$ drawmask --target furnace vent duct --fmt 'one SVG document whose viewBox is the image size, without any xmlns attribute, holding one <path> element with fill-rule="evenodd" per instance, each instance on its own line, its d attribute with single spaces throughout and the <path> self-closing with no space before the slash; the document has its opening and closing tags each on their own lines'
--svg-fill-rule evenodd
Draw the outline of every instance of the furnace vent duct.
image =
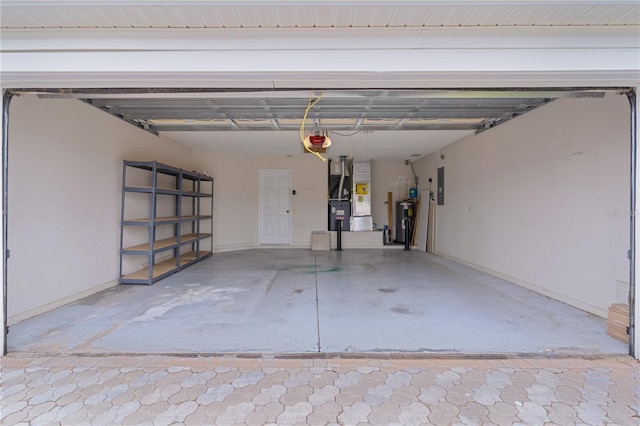
<svg viewBox="0 0 640 426">
<path fill-rule="evenodd" d="M 332 159 L 330 163 L 329 174 L 332 176 L 341 176 L 342 174 L 342 166 L 341 162 L 336 159 Z M 345 160 L 345 167 L 344 171 L 345 173 L 345 177 L 350 177 L 349 162 L 346 158 L 346 156 L 341 156 L 340 159 L 344 158 Z"/>
<path fill-rule="evenodd" d="M 342 197 L 344 185 L 345 175 L 346 171 L 345 170 L 345 162 L 346 156 L 340 156 L 341 171 L 340 178 L 339 186 L 338 199 L 340 201 L 342 201 Z"/>
</svg>

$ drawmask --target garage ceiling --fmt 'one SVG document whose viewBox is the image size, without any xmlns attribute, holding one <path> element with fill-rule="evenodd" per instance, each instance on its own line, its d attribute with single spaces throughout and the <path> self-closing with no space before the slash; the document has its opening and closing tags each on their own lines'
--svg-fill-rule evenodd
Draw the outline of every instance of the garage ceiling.
<svg viewBox="0 0 640 426">
<path fill-rule="evenodd" d="M 1 28 L 297 28 L 400 27 L 523 26 L 580 26 L 593 25 L 606 26 L 637 25 L 640 17 L 640 5 L 634 0 L 610 0 L 606 2 L 585 0 L 545 0 L 511 1 L 500 0 L 484 1 L 453 0 L 443 1 L 324 1 L 286 0 L 274 1 L 205 1 L 201 0 L 169 1 L 146 0 L 126 1 L 95 0 L 91 1 L 45 1 L 3 0 L 1 7 Z"/>
<path fill-rule="evenodd" d="M 316 91 L 225 92 L 214 94 L 194 94 L 190 97 L 180 97 L 179 93 L 169 97 L 158 94 L 152 97 L 86 97 L 82 100 L 112 115 L 152 132 L 183 131 L 262 131 L 299 130 L 308 107 L 314 101 L 308 112 L 305 126 L 307 130 L 330 131 L 344 130 L 355 131 L 399 130 L 486 130 L 559 98 L 600 97 L 604 94 L 599 91 L 536 91 L 430 90 L 333 90 L 328 92 Z"/>
<path fill-rule="evenodd" d="M 192 148 L 208 149 L 241 155 L 292 156 L 303 154 L 299 136 L 303 119 L 311 102 L 318 101 L 309 109 L 305 123 L 305 132 L 328 131 L 334 142 L 328 156 L 345 155 L 362 159 L 415 159 L 441 148 L 470 134 L 490 129 L 555 100 L 563 98 L 591 98 L 604 96 L 605 90 L 406 90 L 356 90 L 352 89 L 317 91 L 300 90 L 178 89 L 67 89 L 57 91 L 52 89 L 39 91 L 39 96 L 46 98 L 76 98 L 119 119 L 155 134 L 162 134 Z"/>
</svg>

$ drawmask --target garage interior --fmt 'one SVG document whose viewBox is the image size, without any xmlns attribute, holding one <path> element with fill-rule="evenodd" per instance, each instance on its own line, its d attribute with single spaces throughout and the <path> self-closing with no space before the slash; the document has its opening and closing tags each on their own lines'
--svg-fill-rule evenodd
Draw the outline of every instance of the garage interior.
<svg viewBox="0 0 640 426">
<path fill-rule="evenodd" d="M 272 87 L 260 87 L 249 76 L 230 72 L 209 86 L 172 80 L 163 87 L 119 82 L 102 77 L 100 87 L 68 82 L 76 74 L 70 70 L 55 71 L 51 79 L 27 83 L 17 78 L 22 62 L 11 68 L 12 55 L 26 52 L 21 44 L 41 31 L 12 25 L 27 18 L 10 13 L 10 6 L 3 5 L 3 36 L 10 36 L 2 51 L 11 66 L 3 72 L 3 87 L 12 90 L 9 123 L 7 292 L 8 347 L 10 351 L 81 353 L 209 353 L 248 352 L 283 353 L 506 353 L 591 355 L 628 353 L 630 346 L 607 335 L 606 316 L 612 303 L 629 303 L 634 295 L 629 276 L 629 204 L 631 117 L 628 95 L 637 84 L 637 71 L 589 80 L 579 69 L 562 84 L 529 80 L 497 82 L 497 74 L 483 82 L 422 78 L 397 72 L 383 82 L 346 69 L 310 84 L 320 73 L 270 71 Z M 213 223 L 208 244 L 213 256 L 149 286 L 118 285 L 123 160 L 155 161 L 213 176 Z M 331 251 L 311 251 L 314 231 L 330 231 L 330 163 L 305 150 L 301 138 L 309 132 L 329 136 L 332 144 L 320 155 L 337 163 L 341 157 L 370 164 L 371 221 L 376 230 L 342 232 L 342 251 L 336 251 L 336 231 L 331 231 Z M 289 220 L 284 244 L 266 239 L 262 217 L 260 173 L 265 170 L 289 170 Z M 384 227 L 393 228 L 390 240 L 398 240 L 396 220 L 388 215 L 387 194 L 391 191 L 393 204 L 409 197 L 409 188 L 416 188 L 415 202 L 420 205 L 414 248 L 406 252 L 400 244 L 385 245 Z M 601 27 L 623 38 L 632 34 L 638 5 L 618 1 L 615 17 Z M 438 169 L 447 176 L 443 203 L 438 203 Z M 404 23 L 409 15 L 396 14 L 391 26 L 405 37 Z M 62 55 L 69 48 L 63 34 L 50 49 Z M 235 16 L 258 16 L 239 5 Z M 587 21 L 602 14 L 573 11 Z M 132 262 L 127 272 L 145 267 L 144 262 Z M 387 47 L 391 51 L 401 40 L 392 38 Z M 416 5 L 395 7 L 406 13 Z M 431 210 L 433 233 L 427 233 Z"/>
</svg>

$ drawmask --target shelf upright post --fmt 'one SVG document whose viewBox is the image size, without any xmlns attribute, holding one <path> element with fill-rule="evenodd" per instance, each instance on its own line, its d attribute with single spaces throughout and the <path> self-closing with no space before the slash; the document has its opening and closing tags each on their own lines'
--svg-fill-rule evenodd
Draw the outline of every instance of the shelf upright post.
<svg viewBox="0 0 640 426">
<path fill-rule="evenodd" d="M 202 178 L 199 174 L 197 181 L 194 181 L 194 185 L 196 188 L 197 197 L 194 197 L 193 202 L 194 203 L 193 210 L 197 220 L 193 223 L 194 230 L 198 238 L 195 245 L 196 259 L 200 260 L 200 248 L 201 244 L 200 236 L 201 228 L 200 224 L 201 208 L 201 192 L 202 188 L 201 184 Z"/>
<path fill-rule="evenodd" d="M 120 253 L 119 272 L 118 279 L 120 280 L 123 275 L 123 257 L 124 257 L 122 252 L 124 247 L 124 229 L 125 197 L 126 178 L 127 162 L 123 162 L 122 187 L 121 215 L 120 238 Z"/>
<path fill-rule="evenodd" d="M 155 223 L 157 207 L 157 187 L 158 183 L 157 168 L 157 161 L 153 161 L 152 166 L 151 202 L 151 206 L 149 228 L 149 237 L 148 268 L 148 285 L 153 284 L 153 272 L 155 260 L 154 249 L 155 233 L 156 235 Z"/>
<path fill-rule="evenodd" d="M 183 188 L 183 172 L 181 169 L 176 175 L 176 188 L 178 191 L 178 195 L 175 196 L 175 205 L 176 203 L 175 211 L 178 218 L 178 222 L 174 225 L 174 229 L 176 237 L 178 244 L 174 251 L 174 256 L 176 259 L 176 266 L 180 271 L 181 267 L 181 255 L 182 247 L 180 243 L 181 242 L 182 222 L 182 210 Z"/>
<path fill-rule="evenodd" d="M 212 176 L 210 179 L 211 184 L 210 185 L 211 190 L 210 199 L 211 199 L 210 204 L 210 208 L 209 212 L 210 216 L 209 220 L 210 222 L 210 235 L 211 233 L 210 242 L 210 253 L 213 254 L 213 234 L 214 230 L 213 225 L 213 215 L 214 209 L 213 211 L 214 203 L 214 179 Z"/>
</svg>

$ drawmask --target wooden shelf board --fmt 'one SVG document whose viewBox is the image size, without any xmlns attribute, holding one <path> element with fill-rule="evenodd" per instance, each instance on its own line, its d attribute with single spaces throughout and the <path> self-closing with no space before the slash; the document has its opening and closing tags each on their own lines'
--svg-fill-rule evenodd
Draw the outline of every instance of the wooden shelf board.
<svg viewBox="0 0 640 426">
<path fill-rule="evenodd" d="M 154 279 L 162 275 L 177 269 L 176 262 L 176 258 L 172 258 L 153 265 L 152 278 Z M 140 270 L 126 275 L 121 278 L 124 280 L 148 280 L 148 276 L 149 272 L 147 267 Z"/>
<path fill-rule="evenodd" d="M 173 216 L 169 217 L 156 217 L 155 222 L 175 221 L 179 220 L 177 216 Z M 145 223 L 149 223 L 151 222 L 150 218 L 144 218 L 140 219 L 130 219 L 124 221 L 126 222 Z"/>
<path fill-rule="evenodd" d="M 195 241 L 199 238 L 197 234 L 186 234 L 181 236 L 181 243 L 192 242 L 190 241 Z"/>
<path fill-rule="evenodd" d="M 172 237 L 166 239 L 156 240 L 153 245 L 153 250 L 155 251 L 165 249 L 169 247 L 174 246 L 178 244 L 177 237 Z M 199 238 L 205 238 L 210 236 L 212 234 L 202 234 L 201 232 L 200 237 L 195 234 L 187 234 L 181 235 L 181 239 L 180 244 L 183 244 L 195 241 Z M 139 251 L 143 252 L 149 250 L 149 243 L 144 243 L 134 246 L 125 248 L 124 251 Z"/>
<path fill-rule="evenodd" d="M 176 265 L 176 258 L 172 258 L 158 263 L 153 266 L 152 279 L 155 279 L 165 274 L 178 269 Z M 140 270 L 126 275 L 122 277 L 122 280 L 141 280 L 148 281 L 148 268 L 144 268 Z M 194 251 L 180 254 L 180 267 L 196 260 L 196 252 Z M 211 254 L 211 251 L 200 251 L 200 255 L 199 260 Z"/>
<path fill-rule="evenodd" d="M 152 192 L 152 187 L 144 186 L 129 186 L 125 187 L 126 192 L 127 191 L 150 193 Z M 168 192 L 178 194 L 180 190 L 173 188 L 156 187 L 156 192 Z"/>
<path fill-rule="evenodd" d="M 191 252 L 182 253 L 181 256 L 181 262 L 183 259 L 189 262 L 196 260 L 196 252 L 194 251 L 189 251 Z M 209 251 L 202 251 L 201 249 L 199 259 L 201 259 L 206 256 L 207 256 L 212 253 Z"/>
<path fill-rule="evenodd" d="M 181 220 L 184 221 L 194 221 L 200 219 L 206 219 L 212 216 L 200 216 L 200 217 L 193 215 L 185 215 L 180 218 L 176 216 L 162 217 L 156 217 L 155 220 L 156 223 L 161 222 L 173 222 Z M 123 222 L 138 223 L 144 224 L 151 222 L 150 218 L 143 218 L 139 219 L 128 219 Z"/>
<path fill-rule="evenodd" d="M 156 193 L 160 194 L 169 195 L 180 195 L 188 197 L 199 197 L 208 198 L 212 197 L 212 193 L 199 193 L 195 191 L 187 191 L 183 190 L 181 193 L 179 189 L 174 188 L 156 187 Z M 152 187 L 144 186 L 127 186 L 124 191 L 130 192 L 134 192 L 152 194 Z"/>
</svg>

